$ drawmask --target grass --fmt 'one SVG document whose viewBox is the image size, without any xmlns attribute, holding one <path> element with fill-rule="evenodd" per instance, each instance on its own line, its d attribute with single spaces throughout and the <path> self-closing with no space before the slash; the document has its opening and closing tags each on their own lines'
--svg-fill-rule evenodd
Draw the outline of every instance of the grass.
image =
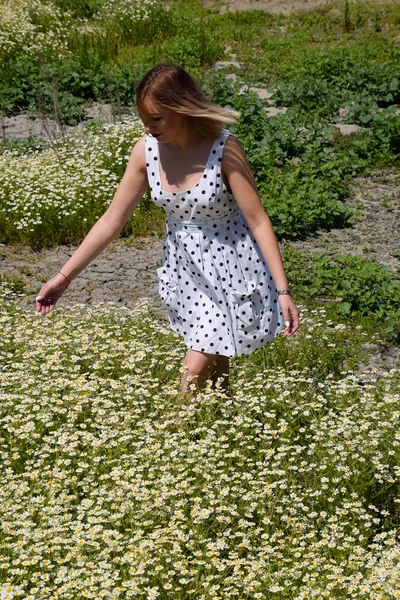
<svg viewBox="0 0 400 600">
<path fill-rule="evenodd" d="M 374 600 L 399 597 L 399 459 L 400 369 L 362 380 L 358 371 L 369 344 L 399 343 L 398 279 L 381 266 L 358 257 L 303 255 L 289 248 L 284 254 L 285 268 L 301 312 L 301 328 L 294 338 L 279 338 L 251 355 L 233 361 L 231 390 L 206 389 L 186 405 L 177 391 L 184 345 L 149 308 L 121 309 L 111 304 L 58 308 L 46 320 L 20 308 L 14 294 L 24 293 L 24 277 L 1 275 L 0 422 L 0 597 L 31 600 L 101 598 L 257 599 L 304 600 L 315 598 Z M 345 204 L 353 176 L 399 162 L 400 132 L 393 110 L 400 100 L 398 81 L 400 17 L 396 3 L 351 2 L 345 20 L 344 3 L 334 2 L 303 15 L 272 15 L 259 11 L 220 15 L 195 0 L 145 4 L 84 0 L 22 2 L 18 14 L 9 0 L 1 0 L 0 23 L 6 18 L 10 44 L 0 48 L 1 112 L 11 115 L 25 108 L 74 125 L 82 118 L 85 102 L 110 101 L 118 113 L 132 107 L 137 81 L 158 60 L 176 60 L 192 72 L 215 101 L 242 110 L 242 118 L 234 129 L 248 155 L 263 201 L 279 239 L 300 239 L 319 229 L 349 225 L 354 216 Z M 122 175 L 131 147 L 142 133 L 141 125 L 133 119 L 122 125 L 89 124 L 79 140 L 73 138 L 48 146 L 34 139 L 0 146 L 0 241 L 41 247 L 80 241 L 109 203 Z M 126 238 L 162 233 L 165 216 L 145 196 L 122 233 Z M 267 119 L 262 102 L 251 92 L 240 93 L 243 84 L 257 84 L 274 91 L 274 104 L 288 106 L 287 114 Z M 228 45 L 243 65 L 234 69 L 239 78 L 236 85 L 210 68 L 216 59 L 229 59 Z M 357 122 L 361 131 L 347 139 L 334 132 L 329 123 Z M 321 308 L 318 298 L 335 300 Z"/>
<path fill-rule="evenodd" d="M 330 298 L 336 300 L 338 311 L 337 315 L 370 316 L 376 320 L 380 331 L 394 343 L 398 343 L 400 339 L 400 315 L 399 311 L 400 289 L 400 283 L 399 276 L 377 262 L 360 257 L 336 254 L 330 256 L 323 253 L 315 253 L 305 254 L 289 247 L 283 253 L 283 258 L 288 279 L 291 283 L 294 294 L 298 301 L 304 301 L 316 298 Z"/>
<path fill-rule="evenodd" d="M 302 330 L 291 340 L 279 338 L 247 358 L 233 361 L 231 393 L 207 389 L 183 407 L 177 391 L 183 343 L 146 307 L 131 311 L 110 305 L 59 309 L 44 320 L 19 309 L 8 293 L 2 302 L 1 315 L 3 329 L 2 362 L 1 468 L 2 510 L 0 583 L 18 598 L 59 598 L 169 598 L 324 598 L 362 598 L 395 597 L 399 582 L 396 577 L 399 554 L 397 537 L 399 440 L 396 431 L 399 410 L 400 370 L 361 385 L 353 372 L 363 343 L 380 339 L 358 327 L 330 320 L 324 308 L 303 310 Z"/>
</svg>

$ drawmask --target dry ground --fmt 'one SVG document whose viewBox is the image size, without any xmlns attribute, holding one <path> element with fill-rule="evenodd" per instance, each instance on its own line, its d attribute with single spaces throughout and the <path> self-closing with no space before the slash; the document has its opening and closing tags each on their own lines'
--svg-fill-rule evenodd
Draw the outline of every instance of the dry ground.
<svg viewBox="0 0 400 600">
<path fill-rule="evenodd" d="M 302 11 L 310 11 L 319 6 L 326 4 L 326 0 L 220 0 L 216 2 L 215 0 L 203 0 L 204 5 L 209 6 L 215 6 L 219 7 L 219 13 L 249 10 L 262 10 L 273 13 L 280 13 L 287 14 Z M 378 4 L 384 0 L 374 0 Z"/>
</svg>

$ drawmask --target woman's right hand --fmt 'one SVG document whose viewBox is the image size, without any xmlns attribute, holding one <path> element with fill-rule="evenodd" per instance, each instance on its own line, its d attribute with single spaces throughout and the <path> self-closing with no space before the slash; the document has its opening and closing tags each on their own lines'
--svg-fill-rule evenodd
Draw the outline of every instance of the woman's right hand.
<svg viewBox="0 0 400 600">
<path fill-rule="evenodd" d="M 70 284 L 70 282 L 60 273 L 59 273 L 47 282 L 41 289 L 36 299 L 36 310 L 44 316 L 54 309 L 55 305 L 58 300 L 64 293 Z"/>
</svg>

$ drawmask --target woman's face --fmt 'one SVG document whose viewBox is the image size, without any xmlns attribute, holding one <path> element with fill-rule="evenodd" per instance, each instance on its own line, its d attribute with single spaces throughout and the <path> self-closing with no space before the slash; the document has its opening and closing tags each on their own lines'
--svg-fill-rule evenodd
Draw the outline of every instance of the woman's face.
<svg viewBox="0 0 400 600">
<path fill-rule="evenodd" d="M 181 137 L 183 131 L 185 118 L 183 115 L 178 114 L 159 106 L 153 101 L 150 98 L 146 97 L 143 103 L 141 114 L 141 116 L 145 126 L 146 133 L 150 134 L 154 137 L 161 143 L 173 142 Z"/>
</svg>

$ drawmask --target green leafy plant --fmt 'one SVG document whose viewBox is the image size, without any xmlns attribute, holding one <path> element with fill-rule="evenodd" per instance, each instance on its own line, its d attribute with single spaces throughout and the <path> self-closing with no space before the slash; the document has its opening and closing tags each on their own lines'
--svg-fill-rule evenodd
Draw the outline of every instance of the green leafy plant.
<svg viewBox="0 0 400 600">
<path fill-rule="evenodd" d="M 24 154 L 34 152 L 36 152 L 47 149 L 49 147 L 48 143 L 39 138 L 31 137 L 32 138 L 27 138 L 12 140 L 7 140 L 0 143 L 0 154 L 7 152 L 11 152 L 15 155 L 16 154 Z"/>
<path fill-rule="evenodd" d="M 299 297 L 310 298 L 317 297 L 340 298 L 339 310 L 344 314 L 366 316 L 371 316 L 380 321 L 383 330 L 393 341 L 400 340 L 400 279 L 388 269 L 379 263 L 358 256 L 338 255 L 328 256 L 316 253 L 305 255 L 293 248 L 286 248 L 283 254 L 285 266 L 288 278 L 293 284 Z"/>
</svg>

